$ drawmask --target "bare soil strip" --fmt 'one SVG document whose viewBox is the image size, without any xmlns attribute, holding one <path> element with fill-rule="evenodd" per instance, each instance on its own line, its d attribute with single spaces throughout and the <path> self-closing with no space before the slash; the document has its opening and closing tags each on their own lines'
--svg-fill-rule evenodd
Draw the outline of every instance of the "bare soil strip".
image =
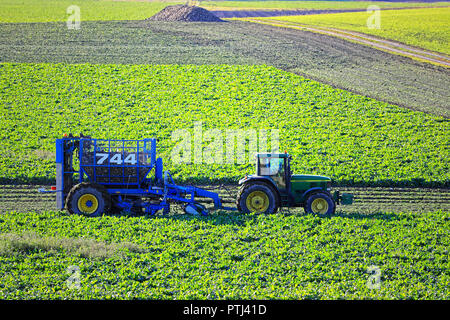
<svg viewBox="0 0 450 320">
<path fill-rule="evenodd" d="M 230 10 L 223 9 L 221 10 L 216 10 L 212 9 L 208 11 L 212 12 L 215 15 L 220 18 L 239 18 L 262 17 L 274 17 L 279 16 L 302 15 L 331 14 L 334 13 L 360 12 L 364 12 L 368 9 L 324 9 L 320 10 L 300 9 L 293 9 L 289 10 L 283 9 L 250 9 L 252 8 L 244 9 L 240 9 L 230 8 Z M 430 8 L 425 6 L 423 7 L 411 7 L 389 8 L 380 8 L 380 10 L 394 10 L 411 9 Z M 209 9 L 206 5 L 205 9 Z"/>
<path fill-rule="evenodd" d="M 334 13 L 355 12 L 366 11 L 366 9 L 353 9 L 325 10 L 303 10 L 299 9 L 291 10 L 275 10 L 267 9 L 265 10 L 210 10 L 213 14 L 220 18 L 237 18 L 260 17 L 273 17 L 278 16 L 301 15 L 306 15 L 321 14 Z"/>
<path fill-rule="evenodd" d="M 354 204 L 350 206 L 337 206 L 337 212 L 348 213 L 355 212 L 367 214 L 382 212 L 420 212 L 441 210 L 446 211 L 450 211 L 450 189 L 414 188 L 392 188 L 374 187 L 370 188 L 356 187 L 336 187 L 337 190 L 354 194 Z M 44 186 L 32 185 L 0 185 L 0 214 L 5 212 L 14 211 L 22 212 L 27 211 L 34 211 L 39 212 L 56 210 L 55 197 L 54 193 L 39 193 L 37 189 Z M 202 187 L 218 193 L 223 199 L 227 206 L 234 206 L 235 198 L 238 188 L 236 185 L 217 186 L 218 185 L 202 186 Z M 292 213 L 304 213 L 302 208 L 289 209 L 285 208 L 281 211 L 288 211 Z M 172 206 L 172 213 L 182 213 L 183 211 L 177 206 Z M 207 207 L 211 208 L 211 204 L 207 202 Z"/>
<path fill-rule="evenodd" d="M 378 38 L 361 33 L 346 31 L 334 28 L 316 27 L 312 27 L 307 25 L 287 23 L 283 21 L 273 20 L 247 19 L 245 20 L 247 21 L 271 25 L 281 27 L 308 31 L 325 34 L 365 45 L 391 53 L 400 55 L 427 62 L 436 64 L 441 66 L 450 67 L 450 58 L 445 55 L 413 47 L 400 43 Z"/>
</svg>

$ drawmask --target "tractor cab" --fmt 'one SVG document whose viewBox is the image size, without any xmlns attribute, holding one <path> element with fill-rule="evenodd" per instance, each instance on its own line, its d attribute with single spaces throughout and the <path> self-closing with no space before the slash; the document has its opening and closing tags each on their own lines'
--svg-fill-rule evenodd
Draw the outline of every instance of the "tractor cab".
<svg viewBox="0 0 450 320">
<path fill-rule="evenodd" d="M 274 153 L 271 154 L 267 153 L 257 153 L 256 156 L 256 176 L 260 176 L 269 177 L 274 181 L 276 185 L 279 189 L 286 190 L 289 185 L 290 181 L 290 162 L 291 156 L 286 153 L 282 154 Z"/>
</svg>

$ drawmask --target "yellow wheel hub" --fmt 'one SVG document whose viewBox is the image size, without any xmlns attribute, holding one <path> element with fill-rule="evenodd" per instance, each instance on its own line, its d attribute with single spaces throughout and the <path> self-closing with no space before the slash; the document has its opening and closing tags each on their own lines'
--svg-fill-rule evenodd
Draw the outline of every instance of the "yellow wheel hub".
<svg viewBox="0 0 450 320">
<path fill-rule="evenodd" d="M 261 191 L 252 191 L 248 196 L 246 200 L 246 205 L 249 211 L 254 212 L 264 212 L 268 209 L 269 205 L 269 198 L 267 194 L 265 192 Z"/>
<path fill-rule="evenodd" d="M 78 200 L 78 210 L 85 214 L 91 214 L 95 212 L 98 208 L 98 200 L 95 195 L 89 194 L 83 194 Z"/>
<path fill-rule="evenodd" d="M 328 211 L 328 207 L 329 209 L 328 203 L 325 199 L 321 198 L 318 198 L 312 201 L 311 208 L 313 213 L 326 214 Z"/>
</svg>

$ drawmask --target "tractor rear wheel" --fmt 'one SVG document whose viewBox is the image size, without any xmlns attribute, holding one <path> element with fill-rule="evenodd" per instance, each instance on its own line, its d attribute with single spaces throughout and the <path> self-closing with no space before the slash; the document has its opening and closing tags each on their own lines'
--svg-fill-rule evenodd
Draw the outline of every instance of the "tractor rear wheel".
<svg viewBox="0 0 450 320">
<path fill-rule="evenodd" d="M 304 209 L 306 213 L 310 213 L 324 215 L 330 215 L 335 213 L 336 205 L 332 197 L 326 193 L 322 192 L 314 193 L 307 198 Z"/>
<path fill-rule="evenodd" d="M 109 211 L 111 207 L 111 198 L 103 186 L 97 184 L 87 183 L 83 182 L 74 186 L 70 191 L 66 199 L 66 207 L 68 211 L 72 214 L 76 214 L 83 215 L 89 217 L 93 217 L 98 216 L 102 213 Z"/>
<path fill-rule="evenodd" d="M 278 196 L 276 192 L 273 188 L 268 185 L 264 183 L 248 183 L 242 186 L 239 190 L 236 202 L 237 207 L 240 212 L 245 213 L 255 212 L 260 213 L 275 213 L 278 209 Z"/>
</svg>

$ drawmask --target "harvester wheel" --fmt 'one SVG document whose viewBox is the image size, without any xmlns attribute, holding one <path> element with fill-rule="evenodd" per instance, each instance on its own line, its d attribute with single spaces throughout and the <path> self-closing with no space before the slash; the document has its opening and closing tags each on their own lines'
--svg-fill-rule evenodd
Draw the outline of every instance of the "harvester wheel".
<svg viewBox="0 0 450 320">
<path fill-rule="evenodd" d="M 109 211 L 111 207 L 111 198 L 103 186 L 97 184 L 87 183 L 83 182 L 74 186 L 70 191 L 66 199 L 66 207 L 68 211 L 72 214 L 77 214 L 92 217 L 98 216 L 102 213 Z"/>
<path fill-rule="evenodd" d="M 236 203 L 238 210 L 243 213 L 257 212 L 258 213 L 275 213 L 278 209 L 278 204 L 276 191 L 271 187 L 264 183 L 254 182 L 256 183 L 248 183 L 244 185 L 240 188 L 237 196 Z"/>
<path fill-rule="evenodd" d="M 304 209 L 306 213 L 310 213 L 324 215 L 330 215 L 335 213 L 336 205 L 333 199 L 327 194 L 323 192 L 314 193 L 307 198 Z"/>
</svg>

